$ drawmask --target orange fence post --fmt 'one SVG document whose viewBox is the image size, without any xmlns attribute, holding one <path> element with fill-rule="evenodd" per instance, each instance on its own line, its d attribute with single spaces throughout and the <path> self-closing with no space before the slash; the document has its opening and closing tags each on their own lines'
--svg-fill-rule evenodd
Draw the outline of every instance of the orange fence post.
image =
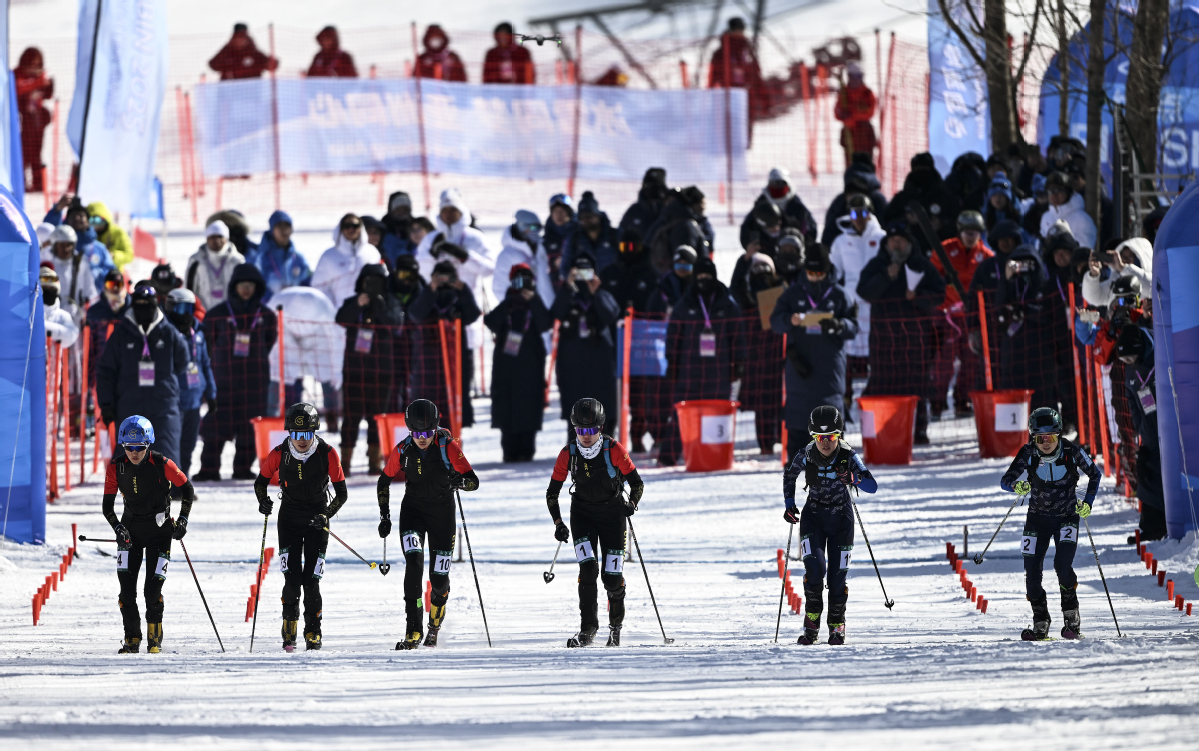
<svg viewBox="0 0 1199 751">
<path fill-rule="evenodd" d="M 1078 426 L 1077 426 L 1080 442 L 1087 443 L 1084 437 L 1084 426 L 1082 380 L 1078 356 L 1078 344 L 1075 332 L 1075 292 L 1074 285 L 1071 281 L 1067 286 L 1068 302 L 1069 306 L 1067 316 L 1073 363 L 1076 398 L 1076 405 Z"/>
<path fill-rule="evenodd" d="M 462 356 L 463 352 L 462 331 L 462 319 L 455 319 L 454 323 L 455 331 L 455 364 L 454 377 L 455 389 L 454 394 L 455 410 L 457 421 L 454 434 L 461 439 L 463 416 Z"/>
<path fill-rule="evenodd" d="M 559 333 L 559 321 L 555 319 L 551 339 L 551 349 L 546 377 L 546 381 L 544 402 L 548 406 L 550 399 L 551 385 L 554 375 Z"/>
<path fill-rule="evenodd" d="M 1105 399 L 1104 395 L 1102 367 L 1098 361 L 1094 361 L 1094 375 L 1096 386 L 1097 407 L 1099 412 L 1099 419 L 1098 424 L 1101 432 L 1099 440 L 1104 460 L 1104 476 L 1112 476 L 1112 463 L 1109 451 L 1110 432 L 1108 428 Z M 1114 453 L 1114 448 L 1111 453 Z"/>
<path fill-rule="evenodd" d="M 284 312 L 282 306 L 276 306 L 279 380 L 278 396 L 279 404 L 279 413 L 280 417 L 285 417 L 287 408 L 286 401 L 286 385 L 284 363 Z"/>
<path fill-rule="evenodd" d="M 70 475 L 71 463 L 70 452 L 71 448 L 70 427 L 69 360 L 69 349 L 64 349 L 59 351 L 68 356 L 60 356 L 62 412 L 63 434 L 63 469 L 65 489 L 68 493 L 71 489 L 71 479 Z"/>
<path fill-rule="evenodd" d="M 630 446 L 631 418 L 630 410 L 631 402 L 629 390 L 630 386 L 631 365 L 630 361 L 633 330 L 633 310 L 630 306 L 626 311 L 622 344 L 623 350 L 623 361 L 621 411 L 620 440 L 626 448 Z"/>
<path fill-rule="evenodd" d="M 989 338 L 986 318 L 984 296 L 983 291 L 979 290 L 977 294 L 979 306 L 979 314 L 985 375 L 985 385 L 987 391 L 993 391 L 993 381 L 989 345 Z"/>
<path fill-rule="evenodd" d="M 445 327 L 448 322 L 439 319 L 437 323 L 440 343 L 446 391 L 446 409 L 449 415 L 451 432 L 456 434 L 455 428 L 456 422 L 454 413 L 453 380 L 446 338 Z"/>
<path fill-rule="evenodd" d="M 682 89 L 686 90 L 686 89 L 690 88 L 689 81 L 688 67 L 686 62 L 680 58 L 679 62 L 682 85 Z"/>
<path fill-rule="evenodd" d="M 90 338 L 90 327 L 85 324 L 82 334 L 82 358 L 80 396 L 80 406 L 79 410 L 80 422 L 79 438 L 80 440 L 79 483 L 83 484 L 85 477 L 85 458 L 87 403 L 89 386 L 88 381 Z"/>
<path fill-rule="evenodd" d="M 780 420 L 780 428 L 781 448 L 780 453 L 782 466 L 786 467 L 788 460 L 788 451 L 787 447 L 788 435 L 785 419 L 786 394 L 786 381 L 785 374 L 786 358 L 787 336 L 785 333 L 782 340 L 783 348 L 783 367 L 784 371 L 782 385 L 782 396 Z"/>
</svg>

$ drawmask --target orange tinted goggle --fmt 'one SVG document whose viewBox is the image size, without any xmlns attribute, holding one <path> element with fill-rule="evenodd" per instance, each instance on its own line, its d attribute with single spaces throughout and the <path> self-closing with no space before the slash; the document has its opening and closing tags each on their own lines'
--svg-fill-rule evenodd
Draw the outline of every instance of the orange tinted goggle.
<svg viewBox="0 0 1199 751">
<path fill-rule="evenodd" d="M 105 280 L 104 287 L 106 291 L 113 292 L 117 291 L 123 288 L 124 284 L 115 280 Z"/>
</svg>

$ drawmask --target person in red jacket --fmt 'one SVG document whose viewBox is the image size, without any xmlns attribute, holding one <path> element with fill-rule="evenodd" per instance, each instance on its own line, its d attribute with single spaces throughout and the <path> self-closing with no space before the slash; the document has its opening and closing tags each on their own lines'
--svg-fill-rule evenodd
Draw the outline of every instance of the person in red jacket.
<svg viewBox="0 0 1199 751">
<path fill-rule="evenodd" d="M 334 77 L 357 78 L 358 74 L 351 55 L 340 48 L 340 42 L 337 30 L 332 26 L 327 26 L 317 34 L 316 39 L 321 49 L 314 57 L 307 74 L 308 77 Z"/>
<path fill-rule="evenodd" d="M 19 113 L 24 167 L 32 175 L 26 182 L 28 192 L 42 192 L 44 185 L 44 166 L 41 157 L 45 129 L 51 120 L 51 113 L 42 103 L 53 96 L 55 82 L 45 74 L 42 52 L 38 48 L 30 47 L 22 52 L 18 66 L 13 72 L 15 80 Z"/>
<path fill-rule="evenodd" d="M 466 68 L 459 56 L 448 48 L 449 37 L 438 24 L 432 24 L 427 29 L 423 39 L 425 50 L 417 59 L 416 75 L 423 78 L 433 78 L 441 80 L 467 82 Z"/>
<path fill-rule="evenodd" d="M 862 71 L 857 63 L 851 62 L 847 64 L 848 82 L 839 92 L 833 115 L 843 124 L 841 135 L 841 143 L 844 149 L 847 166 L 851 164 L 854 153 L 864 153 L 872 156 L 877 142 L 871 119 L 874 115 L 876 104 L 876 98 L 873 92 L 864 84 Z"/>
<path fill-rule="evenodd" d="M 760 67 L 750 40 L 745 37 L 745 21 L 737 16 L 729 20 L 728 27 L 711 59 L 708 84 L 708 88 L 720 88 L 726 86 L 747 89 L 749 98 L 749 118 L 751 123 L 761 118 L 768 108 L 769 98 L 763 87 Z"/>
<path fill-rule="evenodd" d="M 486 53 L 483 68 L 483 83 L 524 84 L 535 84 L 535 70 L 528 50 L 515 42 L 513 26 L 509 23 L 504 21 L 495 27 L 494 34 L 496 45 Z"/>
<path fill-rule="evenodd" d="M 209 68 L 221 74 L 221 81 L 262 77 L 263 71 L 274 71 L 277 66 L 277 59 L 267 55 L 259 50 L 248 33 L 248 26 L 243 23 L 236 23 L 234 27 L 233 34 L 230 40 L 209 62 Z"/>
<path fill-rule="evenodd" d="M 953 375 L 955 358 L 961 362 L 955 387 L 955 417 L 968 417 L 973 415 L 969 392 L 983 389 L 981 354 L 975 350 L 981 341 L 972 342 L 970 325 L 977 329 L 977 300 L 963 301 L 953 283 L 947 283 L 944 301 L 938 307 L 945 317 L 936 322 L 934 344 L 936 348 L 934 368 L 934 397 L 931 405 L 936 415 L 948 409 L 948 387 Z M 969 289 L 978 265 L 995 255 L 981 239 L 986 230 L 985 221 L 980 211 L 967 210 L 960 213 L 957 220 L 958 236 L 942 242 L 942 247 L 964 289 Z M 930 260 L 937 271 L 947 278 L 940 254 L 934 253 Z"/>
</svg>

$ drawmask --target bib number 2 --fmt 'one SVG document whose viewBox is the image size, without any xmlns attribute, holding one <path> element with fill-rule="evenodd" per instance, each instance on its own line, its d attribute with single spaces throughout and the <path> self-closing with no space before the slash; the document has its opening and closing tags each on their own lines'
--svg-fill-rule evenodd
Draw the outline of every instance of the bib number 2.
<svg viewBox="0 0 1199 751">
<path fill-rule="evenodd" d="M 1078 534 L 1078 527 L 1073 525 L 1065 525 L 1060 528 L 1059 544 L 1077 544 Z"/>
<path fill-rule="evenodd" d="M 1037 538 L 1035 534 L 1027 534 L 1027 533 L 1022 536 L 1021 545 L 1021 551 L 1023 556 L 1033 556 L 1035 553 Z"/>
</svg>

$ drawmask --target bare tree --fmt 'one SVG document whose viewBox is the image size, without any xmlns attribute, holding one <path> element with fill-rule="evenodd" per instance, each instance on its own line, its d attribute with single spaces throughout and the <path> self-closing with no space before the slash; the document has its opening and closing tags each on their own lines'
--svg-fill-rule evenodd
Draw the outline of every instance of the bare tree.
<svg viewBox="0 0 1199 751">
<path fill-rule="evenodd" d="M 1169 0 L 1140 0 L 1134 20 L 1131 46 L 1128 52 L 1129 68 L 1126 83 L 1125 119 L 1129 137 L 1144 173 L 1154 173 L 1157 169 L 1157 153 L 1158 119 L 1161 89 L 1166 69 L 1162 53 L 1169 15 Z"/>
<path fill-rule="evenodd" d="M 1090 0 L 1090 21 L 1087 68 L 1087 108 L 1086 112 L 1087 132 L 1086 146 L 1087 156 L 1085 177 L 1086 181 L 1085 208 L 1097 225 L 1101 225 L 1101 177 L 1102 113 L 1106 97 L 1103 86 L 1107 63 L 1104 54 L 1106 0 Z"/>
</svg>

